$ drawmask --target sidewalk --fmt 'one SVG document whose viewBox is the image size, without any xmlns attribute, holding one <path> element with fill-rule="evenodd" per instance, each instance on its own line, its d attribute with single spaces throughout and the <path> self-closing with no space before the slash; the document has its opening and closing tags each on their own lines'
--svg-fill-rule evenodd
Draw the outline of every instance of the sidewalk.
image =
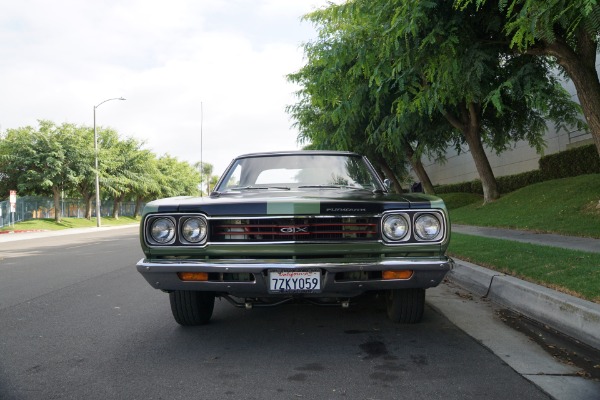
<svg viewBox="0 0 600 400">
<path fill-rule="evenodd" d="M 600 239 L 586 238 L 570 236 L 566 236 L 555 234 L 540 234 L 531 232 L 499 228 L 483 227 L 453 224 L 452 231 L 458 233 L 496 238 L 549 246 L 576 250 L 589 252 L 600 253 Z"/>
<path fill-rule="evenodd" d="M 109 226 L 95 227 L 73 228 L 58 230 L 32 231 L 25 231 L 9 232 L 0 234 L 0 243 L 11 242 L 32 239 L 39 239 L 48 237 L 69 235 L 73 235 L 90 232 L 104 232 L 110 230 L 129 228 L 139 226 L 139 224 L 128 224 L 124 225 Z"/>
<path fill-rule="evenodd" d="M 534 284 L 460 260 L 455 259 L 457 267 L 449 273 L 448 278 L 455 283 L 480 296 L 488 298 L 492 301 L 548 326 L 581 342 L 600 350 L 600 304 L 587 301 L 538 285 Z M 600 253 L 600 239 L 579 238 L 552 234 L 538 234 L 516 230 L 458 225 L 452 225 L 452 232 L 531 243 L 597 253 Z"/>
</svg>

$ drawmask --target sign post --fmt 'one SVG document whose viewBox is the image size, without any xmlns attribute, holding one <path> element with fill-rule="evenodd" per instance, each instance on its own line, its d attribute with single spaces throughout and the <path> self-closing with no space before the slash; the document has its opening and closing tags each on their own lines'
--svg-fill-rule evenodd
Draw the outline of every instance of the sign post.
<svg viewBox="0 0 600 400">
<path fill-rule="evenodd" d="M 12 225 L 14 226 L 15 221 L 16 203 L 16 190 L 10 190 L 9 195 L 10 208 L 10 212 L 12 216 Z"/>
</svg>

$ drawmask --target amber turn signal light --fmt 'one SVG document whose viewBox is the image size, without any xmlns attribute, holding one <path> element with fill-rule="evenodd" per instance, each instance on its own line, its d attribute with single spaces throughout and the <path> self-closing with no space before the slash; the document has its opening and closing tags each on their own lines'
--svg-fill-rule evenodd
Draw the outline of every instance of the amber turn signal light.
<svg viewBox="0 0 600 400">
<path fill-rule="evenodd" d="M 411 270 L 392 270 L 388 271 L 383 271 L 382 274 L 383 279 L 387 280 L 396 279 L 409 279 L 413 276 L 413 271 Z"/>
<path fill-rule="evenodd" d="M 179 271 L 178 276 L 182 281 L 208 281 L 208 273 L 204 272 L 180 272 Z"/>
</svg>

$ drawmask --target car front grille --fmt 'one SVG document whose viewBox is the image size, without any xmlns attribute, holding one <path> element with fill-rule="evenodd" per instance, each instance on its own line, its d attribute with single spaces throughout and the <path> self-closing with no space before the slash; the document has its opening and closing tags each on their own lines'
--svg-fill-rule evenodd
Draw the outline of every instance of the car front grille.
<svg viewBox="0 0 600 400">
<path fill-rule="evenodd" d="M 309 242 L 320 241 L 324 242 L 331 241 L 367 241 L 379 239 L 379 217 L 336 217 L 314 218 L 269 218 L 247 219 L 217 219 L 210 222 L 211 228 L 210 241 L 218 243 L 229 242 Z"/>
</svg>

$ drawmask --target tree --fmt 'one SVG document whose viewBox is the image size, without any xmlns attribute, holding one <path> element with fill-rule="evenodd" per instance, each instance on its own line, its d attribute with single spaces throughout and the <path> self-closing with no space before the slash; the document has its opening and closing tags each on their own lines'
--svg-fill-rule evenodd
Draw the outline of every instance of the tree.
<svg viewBox="0 0 600 400">
<path fill-rule="evenodd" d="M 355 70 L 362 70 L 375 92 L 393 95 L 393 108 L 397 118 L 387 118 L 392 126 L 427 127 L 426 131 L 415 131 L 413 136 L 401 133 L 404 143 L 418 143 L 417 151 L 436 150 L 441 142 L 468 145 L 483 185 L 485 201 L 491 201 L 499 196 L 496 180 L 484 150 L 484 143 L 499 153 L 516 141 L 524 139 L 541 151 L 546 118 L 557 123 L 576 124 L 578 109 L 556 78 L 549 74 L 551 64 L 531 56 L 515 55 L 506 44 L 495 39 L 498 34 L 496 17 L 467 8 L 458 11 L 446 1 L 391 0 L 384 1 L 352 0 L 342 5 L 335 5 L 309 14 L 308 18 L 323 25 L 325 33 L 334 40 L 349 39 L 357 32 L 368 32 L 368 41 L 359 41 L 365 48 L 357 50 Z M 444 119 L 447 129 L 439 126 L 440 117 Z M 337 55 L 339 50 L 330 44 L 331 51 Z M 379 106 L 388 102 L 378 101 Z"/>
<path fill-rule="evenodd" d="M 288 106 L 287 110 L 296 121 L 295 125 L 299 130 L 299 142 L 310 143 L 310 149 L 332 149 L 356 151 L 368 156 L 383 174 L 391 180 L 396 191 L 402 192 L 399 176 L 406 176 L 405 159 L 393 155 L 388 152 L 389 147 L 374 139 L 370 133 L 380 128 L 378 124 L 385 118 L 389 110 L 382 112 L 378 103 L 378 95 L 369 84 L 369 78 L 356 59 L 365 54 L 364 48 L 370 42 L 358 37 L 365 32 L 346 32 L 342 35 L 323 23 L 320 27 L 319 40 L 305 45 L 305 50 L 308 60 L 307 65 L 297 72 L 288 76 L 288 80 L 300 85 L 301 89 L 297 93 L 298 103 Z"/>
<path fill-rule="evenodd" d="M 13 145 L 12 140 L 8 139 L 6 134 L 0 134 L 0 199 L 1 199 L 8 194 L 10 190 L 15 190 L 18 186 L 18 178 L 22 173 L 21 166 L 17 164 L 10 159 L 13 154 L 12 149 Z"/>
<path fill-rule="evenodd" d="M 210 180 L 208 183 L 213 189 L 215 188 L 218 182 L 219 178 L 219 176 L 217 175 L 211 175 Z"/>
<path fill-rule="evenodd" d="M 200 182 L 200 176 L 198 171 L 193 167 L 189 163 L 177 160 L 177 158 L 166 155 L 157 158 L 152 154 L 152 159 L 145 165 L 145 173 L 149 178 L 148 183 L 137 187 L 134 191 L 136 198 L 136 208 L 134 212 L 134 217 L 139 215 L 141 203 L 149 199 L 178 196 L 193 196 L 198 195 L 198 186 Z"/>
<path fill-rule="evenodd" d="M 128 195 L 132 195 L 152 185 L 154 176 L 148 172 L 147 166 L 151 164 L 153 154 L 148 150 L 142 149 L 142 143 L 133 138 L 128 138 L 124 140 L 118 140 L 112 143 L 103 138 L 104 143 L 102 163 L 100 169 L 102 176 L 102 187 L 113 197 L 113 208 L 112 217 L 118 219 L 120 206 L 123 201 Z"/>
<path fill-rule="evenodd" d="M 59 126 L 49 121 L 39 121 L 39 127 L 26 127 L 7 130 L 5 134 L 0 133 L 0 189 L 6 193 L 12 189 L 17 189 L 21 194 L 32 195 L 53 196 L 56 222 L 61 220 L 60 196 L 64 193 L 70 194 L 79 193 L 86 203 L 86 218 L 91 219 L 92 200 L 95 193 L 95 180 L 93 134 L 93 128 L 65 123 Z M 154 198 L 185 195 L 197 195 L 201 175 L 189 163 L 180 161 L 167 155 L 158 159 L 152 152 L 143 148 L 143 143 L 131 138 L 121 139 L 115 130 L 99 127 L 97 131 L 99 140 L 99 171 L 101 182 L 102 197 L 111 197 L 113 201 L 113 217 L 117 218 L 122 201 L 129 197 L 136 200 L 135 216 L 139 215 L 141 203 Z M 212 177 L 211 186 L 217 177 Z M 206 163 L 207 171 L 210 164 Z"/>
<path fill-rule="evenodd" d="M 27 193 L 52 196 L 54 200 L 55 221 L 60 223 L 62 216 L 60 204 L 61 192 L 77 184 L 79 177 L 74 168 L 72 160 L 78 156 L 69 153 L 73 148 L 72 143 L 77 140 L 75 125 L 65 123 L 59 127 L 52 122 L 44 120 L 39 120 L 37 129 L 29 126 L 23 128 L 9 129 L 0 142 L 0 165 L 4 171 L 10 171 L 11 177 L 5 180 L 17 183 L 17 190 Z"/>
<path fill-rule="evenodd" d="M 462 10 L 475 4 L 479 12 L 497 16 L 501 25 L 503 35 L 495 40 L 502 40 L 517 52 L 541 57 L 555 61 L 561 69 L 574 83 L 583 112 L 600 155 L 600 82 L 596 65 L 597 56 L 600 51 L 600 3 L 596 0 L 454 0 L 456 5 Z"/>
<path fill-rule="evenodd" d="M 212 184 L 213 179 L 213 165 L 209 163 L 205 162 L 197 162 L 192 165 L 200 174 L 201 179 L 200 183 L 201 187 L 206 185 L 206 193 L 210 193 L 210 189 Z M 200 191 L 203 191 L 202 187 Z"/>
<path fill-rule="evenodd" d="M 143 203 L 160 197 L 162 188 L 161 185 L 163 179 L 162 174 L 158 167 L 158 161 L 155 154 L 149 152 L 144 167 L 144 175 L 147 177 L 133 187 L 131 195 L 135 197 L 135 207 L 133 217 L 136 218 L 140 215 Z"/>
<path fill-rule="evenodd" d="M 162 174 L 162 188 L 161 197 L 188 196 L 194 196 L 199 194 L 200 174 L 196 168 L 188 163 L 180 161 L 175 157 L 166 154 L 158 159 L 158 168 Z"/>
<path fill-rule="evenodd" d="M 92 201 L 95 193 L 95 176 L 94 163 L 93 128 L 82 126 L 75 126 L 73 134 L 65 145 L 72 171 L 77 178 L 72 181 L 73 187 L 69 188 L 71 192 L 76 192 L 81 196 L 85 204 L 85 218 L 89 220 L 91 217 Z"/>
</svg>

